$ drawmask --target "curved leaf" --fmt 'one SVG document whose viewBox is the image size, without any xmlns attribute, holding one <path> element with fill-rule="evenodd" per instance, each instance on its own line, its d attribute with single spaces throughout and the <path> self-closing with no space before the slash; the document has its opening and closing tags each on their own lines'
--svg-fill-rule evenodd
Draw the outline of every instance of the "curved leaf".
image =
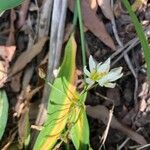
<svg viewBox="0 0 150 150">
<path fill-rule="evenodd" d="M 8 101 L 6 93 L 4 90 L 0 90 L 0 141 L 2 137 L 5 130 L 6 125 L 8 116 Z"/>
<path fill-rule="evenodd" d="M 34 149 L 35 150 L 48 150 L 53 148 L 57 140 L 60 139 L 61 134 L 64 130 L 69 116 L 72 104 L 72 100 L 74 99 L 74 95 L 76 88 L 74 85 L 75 75 L 75 69 L 76 49 L 76 44 L 73 36 L 71 36 L 70 40 L 69 40 L 65 49 L 65 53 L 63 63 L 62 63 L 58 77 L 56 78 L 52 87 L 53 87 L 50 94 L 49 98 L 48 113 L 48 117 L 43 129 L 40 133 L 35 144 Z"/>
</svg>

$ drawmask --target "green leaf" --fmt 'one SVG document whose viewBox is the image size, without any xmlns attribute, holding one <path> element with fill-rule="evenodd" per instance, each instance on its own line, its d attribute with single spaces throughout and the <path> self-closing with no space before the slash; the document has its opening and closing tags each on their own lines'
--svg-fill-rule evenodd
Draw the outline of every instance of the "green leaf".
<svg viewBox="0 0 150 150">
<path fill-rule="evenodd" d="M 124 0 L 122 1 L 125 6 L 127 9 L 134 25 L 135 27 L 135 29 L 141 43 L 141 45 L 143 49 L 145 59 L 147 66 L 147 74 L 149 82 L 150 85 L 150 48 L 148 44 L 148 42 L 143 31 L 142 26 L 139 21 L 137 17 L 133 11 L 131 6 L 129 2 L 127 1 L 129 0 Z"/>
<path fill-rule="evenodd" d="M 6 93 L 4 90 L 0 90 L 0 141 L 2 137 L 5 130 L 6 125 L 8 117 L 8 101 Z"/>
<path fill-rule="evenodd" d="M 70 111 L 72 107 L 73 100 L 75 99 L 76 87 L 74 86 L 75 76 L 75 70 L 76 50 L 76 44 L 73 36 L 71 36 L 66 46 L 65 51 L 64 57 L 60 70 L 58 77 L 55 80 L 53 85 L 51 85 L 52 89 L 49 97 L 48 114 L 47 120 L 42 131 L 40 133 L 36 141 L 34 148 L 34 150 L 48 150 L 53 148 L 58 139 L 60 139 L 63 132 L 66 126 L 68 118 L 70 115 Z"/>
<path fill-rule="evenodd" d="M 21 4 L 24 0 L 0 0 L 0 12 L 13 8 Z"/>
<path fill-rule="evenodd" d="M 71 138 L 74 145 L 76 149 L 77 150 L 89 150 L 90 146 L 89 141 L 89 128 L 86 112 L 84 108 L 81 108 L 77 107 L 76 113 L 75 116 L 80 110 L 80 114 L 78 119 L 74 126 L 71 129 Z M 87 93 L 85 93 L 81 98 L 80 100 L 85 101 L 86 97 L 87 97 Z"/>
</svg>

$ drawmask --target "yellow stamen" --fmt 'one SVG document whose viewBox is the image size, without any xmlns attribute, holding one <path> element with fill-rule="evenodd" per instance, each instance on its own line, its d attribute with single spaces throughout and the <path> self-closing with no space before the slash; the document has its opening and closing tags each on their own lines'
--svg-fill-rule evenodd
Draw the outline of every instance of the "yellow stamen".
<svg viewBox="0 0 150 150">
<path fill-rule="evenodd" d="M 100 79 L 106 75 L 108 73 L 106 72 L 97 72 L 97 70 L 93 70 L 91 73 L 90 78 L 95 81 L 96 81 Z"/>
</svg>

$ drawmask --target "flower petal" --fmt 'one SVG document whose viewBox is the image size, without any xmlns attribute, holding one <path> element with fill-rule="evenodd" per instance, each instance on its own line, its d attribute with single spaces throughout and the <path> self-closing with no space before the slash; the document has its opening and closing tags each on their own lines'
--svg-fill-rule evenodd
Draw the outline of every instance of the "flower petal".
<svg viewBox="0 0 150 150">
<path fill-rule="evenodd" d="M 98 81 L 99 85 L 104 86 L 104 84 L 112 82 L 122 77 L 123 73 L 121 73 L 122 69 L 122 67 L 118 67 L 118 68 L 113 69 L 106 75 Z"/>
<path fill-rule="evenodd" d="M 90 76 L 90 72 L 88 71 L 86 66 L 84 66 L 84 72 L 86 76 L 87 74 L 88 78 Z"/>
<path fill-rule="evenodd" d="M 110 76 L 112 77 L 108 80 L 111 82 L 116 80 L 122 77 L 123 73 L 121 73 L 122 69 L 122 67 L 120 67 L 112 69 L 109 73 L 109 77 Z"/>
<path fill-rule="evenodd" d="M 116 85 L 116 83 L 107 83 L 103 86 L 110 88 L 114 88 Z"/>
<path fill-rule="evenodd" d="M 91 86 L 96 82 L 89 78 L 85 78 L 87 79 L 85 80 L 88 85 L 89 83 L 89 86 Z"/>
<path fill-rule="evenodd" d="M 90 54 L 89 61 L 89 67 L 91 73 L 95 68 L 96 70 L 96 63 L 91 55 Z"/>
<path fill-rule="evenodd" d="M 108 58 L 103 64 L 98 66 L 97 71 L 100 72 L 108 72 L 110 68 L 110 58 Z"/>
</svg>

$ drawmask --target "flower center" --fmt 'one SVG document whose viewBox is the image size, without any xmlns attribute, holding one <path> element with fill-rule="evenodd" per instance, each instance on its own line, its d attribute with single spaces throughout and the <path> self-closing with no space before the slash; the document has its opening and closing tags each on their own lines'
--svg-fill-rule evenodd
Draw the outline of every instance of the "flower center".
<svg viewBox="0 0 150 150">
<path fill-rule="evenodd" d="M 94 69 L 91 73 L 90 78 L 95 81 L 99 80 L 107 74 L 107 72 L 96 72 L 98 71 Z"/>
</svg>

